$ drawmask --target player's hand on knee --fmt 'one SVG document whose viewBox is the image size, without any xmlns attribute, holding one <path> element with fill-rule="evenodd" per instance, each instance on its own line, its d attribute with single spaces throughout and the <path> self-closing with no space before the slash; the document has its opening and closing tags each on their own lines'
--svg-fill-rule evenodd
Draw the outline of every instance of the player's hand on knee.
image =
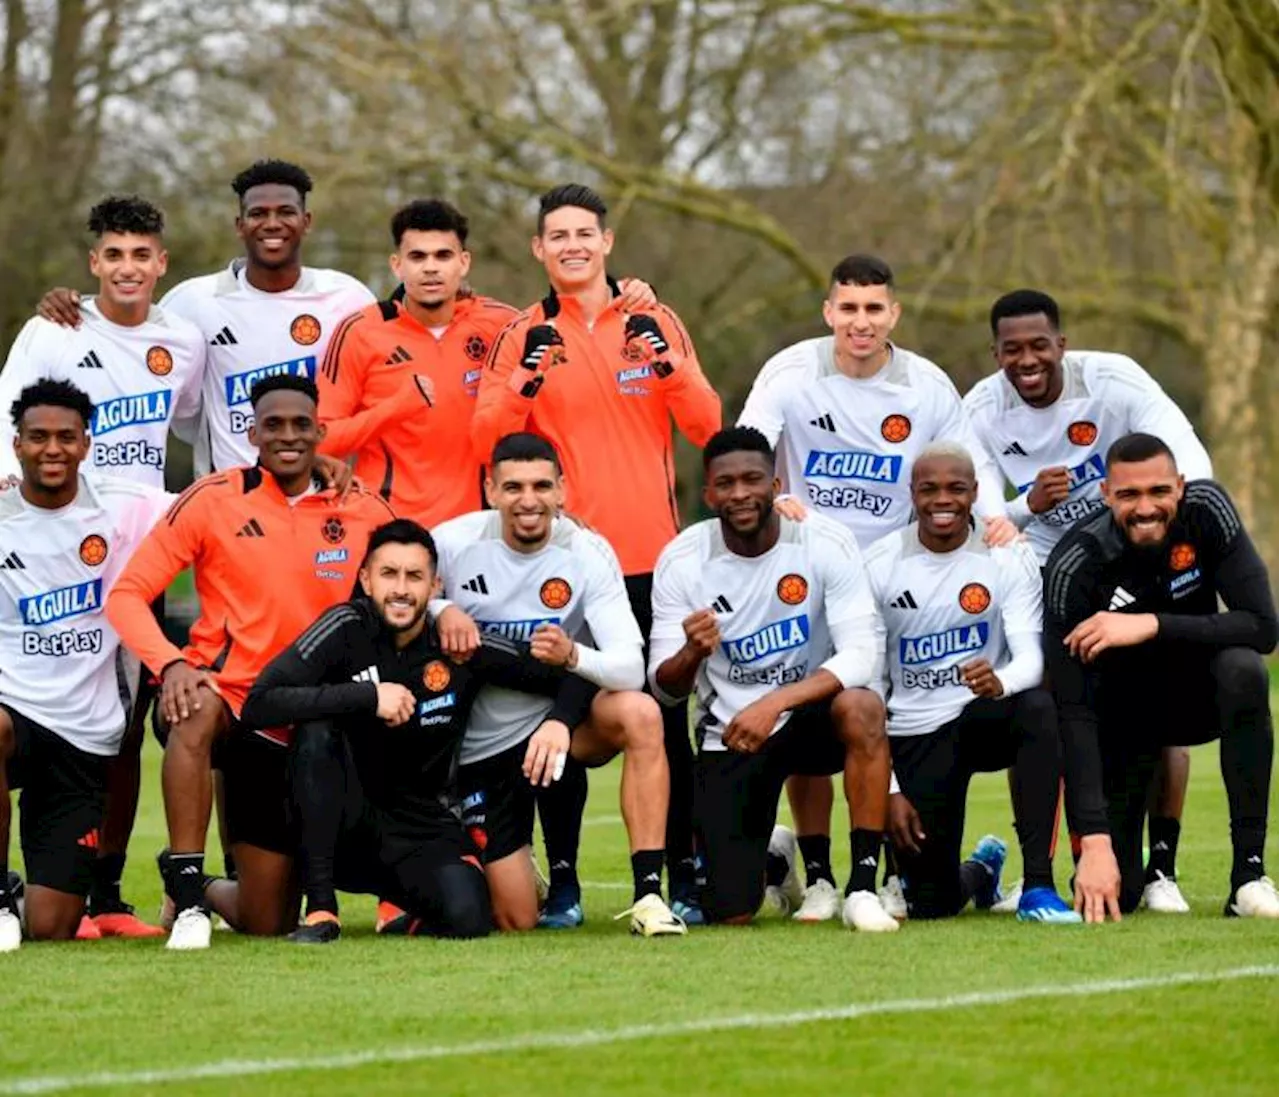
<svg viewBox="0 0 1280 1097">
<path fill-rule="evenodd" d="M 546 787 L 563 775 L 570 747 L 570 729 L 560 721 L 548 720 L 541 725 L 530 739 L 522 766 L 522 771 L 532 785 Z"/>
<path fill-rule="evenodd" d="M 438 617 L 436 623 L 442 651 L 456 662 L 464 662 L 472 656 L 480 645 L 480 632 L 474 620 L 457 606 L 449 606 Z"/>
<path fill-rule="evenodd" d="M 201 709 L 203 701 L 202 690 L 216 692 L 211 674 L 198 670 L 183 661 L 179 661 L 169 665 L 163 672 L 160 693 L 161 710 L 167 723 L 171 728 Z"/>
<path fill-rule="evenodd" d="M 984 517 L 983 542 L 989 547 L 1000 547 L 1008 545 L 1016 541 L 1022 536 L 1016 525 L 1008 518 L 1002 515 Z"/>
<path fill-rule="evenodd" d="M 1105 651 L 1111 648 L 1134 646 L 1147 642 L 1155 638 L 1159 630 L 1158 618 L 1154 613 L 1130 614 L 1100 611 L 1080 623 L 1068 633 L 1064 641 L 1070 652 L 1086 664 L 1092 662 Z"/>
<path fill-rule="evenodd" d="M 377 683 L 377 716 L 390 726 L 400 726 L 407 722 L 413 714 L 416 704 L 414 697 L 410 690 L 398 683 Z"/>
<path fill-rule="evenodd" d="M 987 659 L 977 659 L 964 664 L 960 668 L 964 682 L 975 696 L 994 699 L 1001 697 L 1004 693 L 1003 685 Z"/>
<path fill-rule="evenodd" d="M 1104 834 L 1086 835 L 1082 840 L 1082 853 L 1075 872 L 1074 907 L 1087 923 L 1103 923 L 1110 917 L 1113 921 L 1121 921 L 1120 898 L 1121 876 L 1109 836 Z"/>
<path fill-rule="evenodd" d="M 903 793 L 897 792 L 889 796 L 887 829 L 896 848 L 902 851 L 918 855 L 921 851 L 920 845 L 926 838 L 919 815 L 910 800 Z"/>
<path fill-rule="evenodd" d="M 735 715 L 722 735 L 722 741 L 728 749 L 743 753 L 754 754 L 761 750 L 770 736 L 782 712 L 770 696 L 766 695 L 743 709 Z"/>
<path fill-rule="evenodd" d="M 560 626 L 552 624 L 538 625 L 531 636 L 530 651 L 533 657 L 542 663 L 554 666 L 562 666 L 571 669 L 577 664 L 577 651 L 576 644 Z"/>
</svg>

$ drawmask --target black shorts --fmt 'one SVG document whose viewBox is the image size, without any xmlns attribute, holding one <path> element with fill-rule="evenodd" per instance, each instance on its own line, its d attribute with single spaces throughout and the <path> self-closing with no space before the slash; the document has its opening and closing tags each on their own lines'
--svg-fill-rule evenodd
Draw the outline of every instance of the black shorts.
<svg viewBox="0 0 1280 1097">
<path fill-rule="evenodd" d="M 297 831 L 290 806 L 291 792 L 288 757 L 288 748 L 246 729 L 232 716 L 230 729 L 215 747 L 216 767 L 222 771 L 228 836 L 232 844 L 243 843 L 276 853 L 294 857 L 298 846 Z"/>
<path fill-rule="evenodd" d="M 747 754 L 731 751 L 702 751 L 694 763 L 694 829 L 706 864 L 707 882 L 703 889 L 702 906 L 709 919 L 716 921 L 755 913 L 763 897 L 768 843 L 776 820 L 778 800 L 787 777 L 794 774 L 827 775 L 843 771 L 846 751 L 832 724 L 829 701 L 796 710 L 786 724 L 770 738 L 760 753 Z"/>
<path fill-rule="evenodd" d="M 93 864 L 96 859 L 105 798 L 108 758 L 84 752 L 57 734 L 4 705 L 15 727 L 15 751 L 7 763 L 8 786 L 20 789 L 20 838 L 28 883 L 75 895 L 86 896 L 90 889 Z"/>
<path fill-rule="evenodd" d="M 521 770 L 530 740 L 526 739 L 512 747 L 488 758 L 459 767 L 458 784 L 462 807 L 462 822 L 470 843 L 468 850 L 486 864 L 500 860 L 532 844 L 536 790 Z M 570 757 L 566 761 L 566 767 L 579 766 L 579 762 Z"/>
</svg>

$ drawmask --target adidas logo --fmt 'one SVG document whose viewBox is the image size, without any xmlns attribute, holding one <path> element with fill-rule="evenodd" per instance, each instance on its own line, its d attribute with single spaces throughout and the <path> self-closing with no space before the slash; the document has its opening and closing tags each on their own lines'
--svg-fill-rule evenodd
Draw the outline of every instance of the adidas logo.
<svg viewBox="0 0 1280 1097">
<path fill-rule="evenodd" d="M 0 570 L 25 570 L 25 564 L 16 552 L 12 552 L 0 562 Z"/>
<path fill-rule="evenodd" d="M 238 341 L 228 326 L 224 326 L 215 336 L 210 342 L 210 345 L 224 346 L 237 345 Z"/>
<path fill-rule="evenodd" d="M 95 351 L 91 350 L 82 360 L 77 363 L 77 368 L 82 369 L 103 369 L 103 366 Z"/>
<path fill-rule="evenodd" d="M 264 537 L 265 533 L 255 517 L 245 524 L 236 534 L 237 537 Z"/>
<path fill-rule="evenodd" d="M 712 607 L 716 612 L 723 613 L 729 613 L 733 612 L 733 608 L 726 597 L 722 595 L 713 600 Z"/>
<path fill-rule="evenodd" d="M 489 592 L 485 578 L 482 573 L 461 584 L 463 589 L 475 593 L 487 595 Z"/>
<path fill-rule="evenodd" d="M 76 840 L 78 846 L 95 850 L 99 848 L 99 832 L 96 828 L 90 830 Z"/>
<path fill-rule="evenodd" d="M 389 356 L 385 359 L 384 364 L 388 366 L 406 362 L 412 360 L 412 355 L 402 347 L 397 345 Z"/>
<path fill-rule="evenodd" d="M 867 856 L 859 861 L 859 867 L 865 867 L 876 868 L 878 865 L 878 856 Z"/>
<path fill-rule="evenodd" d="M 915 609 L 919 608 L 913 596 L 909 590 L 907 590 L 889 603 L 891 607 L 902 609 Z"/>
<path fill-rule="evenodd" d="M 818 418 L 809 421 L 809 424 L 830 432 L 836 431 L 833 418 L 829 413 L 821 414 Z"/>
<path fill-rule="evenodd" d="M 1024 457 L 1028 456 L 1026 452 L 1016 440 L 1002 451 L 1002 455 L 1007 456 L 1019 456 Z"/>
<path fill-rule="evenodd" d="M 1127 607 L 1135 602 L 1136 598 L 1122 587 L 1117 587 L 1114 591 L 1108 607 L 1108 611 L 1114 611 Z"/>
</svg>

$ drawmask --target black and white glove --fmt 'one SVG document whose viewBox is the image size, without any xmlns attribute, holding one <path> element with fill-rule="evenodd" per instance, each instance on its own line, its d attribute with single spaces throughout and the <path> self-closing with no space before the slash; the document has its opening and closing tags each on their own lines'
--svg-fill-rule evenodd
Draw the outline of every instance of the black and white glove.
<svg viewBox="0 0 1280 1097">
<path fill-rule="evenodd" d="M 513 371 L 510 384 L 524 397 L 531 398 L 536 395 L 545 379 L 546 371 L 556 365 L 561 364 L 566 360 L 563 336 L 550 324 L 535 325 L 528 330 L 520 363 L 521 370 Z"/>
<path fill-rule="evenodd" d="M 646 348 L 644 358 L 650 360 L 655 373 L 662 379 L 670 376 L 674 368 L 669 359 L 671 347 L 655 318 L 646 314 L 633 314 L 628 317 L 625 327 L 625 337 L 628 344 L 638 344 Z"/>
</svg>

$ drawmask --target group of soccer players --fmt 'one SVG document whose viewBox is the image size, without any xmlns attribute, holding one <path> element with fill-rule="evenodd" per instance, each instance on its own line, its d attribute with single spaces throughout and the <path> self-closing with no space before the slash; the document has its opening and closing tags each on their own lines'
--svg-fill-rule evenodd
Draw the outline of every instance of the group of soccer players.
<svg viewBox="0 0 1280 1097">
<path fill-rule="evenodd" d="M 321 944 L 342 936 L 337 891 L 376 894 L 379 931 L 456 937 L 583 924 L 577 858 L 589 769 L 622 755 L 621 805 L 633 870 L 632 933 L 682 936 L 690 925 L 747 923 L 762 907 L 876 933 L 977 905 L 1045 924 L 1107 920 L 1136 909 L 1186 911 L 1174 867 L 1190 745 L 1220 738 L 1233 848 L 1227 914 L 1277 918 L 1277 894 L 1263 867 L 1273 738 L 1264 655 L 1276 646 L 1277 621 L 1266 569 L 1186 418 L 1139 365 L 1123 355 L 1068 351 L 1053 298 L 1027 289 L 1001 297 L 990 311 L 996 371 L 962 400 L 943 369 L 891 341 L 901 311 L 888 265 L 857 254 L 836 264 L 822 312 L 831 334 L 783 349 L 760 370 L 737 425 L 728 428 L 682 321 L 644 282 L 610 277 L 607 207 L 589 187 L 567 184 L 541 196 L 532 250 L 550 282 L 546 298 L 522 312 L 473 292 L 467 218 L 443 200 L 412 201 L 391 219 L 395 292 L 381 302 L 349 275 L 302 265 L 311 179 L 295 164 L 262 160 L 233 180 L 243 258 L 152 299 L 167 264 L 161 212 L 140 198 L 108 198 L 91 211 L 93 297 L 52 289 L 16 340 L 1 374 L 0 509 L 0 952 L 29 939 L 166 935 L 170 949 L 208 948 L 215 916 L 237 931 Z M 169 842 L 158 858 L 166 899 L 160 927 L 139 919 L 119 890 L 139 793 L 139 755 L 148 713 L 164 748 L 162 783 Z M 973 773 L 1007 769 L 1024 878 L 1003 895 L 1004 841 L 989 835 L 962 857 L 966 794 Z M 679 531 L 671 421 L 702 453 L 707 520 Z M 190 567 L 201 609 L 184 647 L 164 632 L 163 592 Z M 850 822 L 851 875 L 838 889 L 829 856 L 834 773 L 841 773 Z M 163 489 L 169 433 L 194 444 L 199 479 L 176 499 Z M 1051 868 L 1062 798 L 1076 858 L 1071 902 L 1059 896 Z M 11 789 L 20 791 L 24 880 L 8 870 Z M 203 849 L 216 805 L 226 875 L 207 874 Z M 775 825 L 784 786 L 796 828 Z M 540 820 L 549 878 L 531 853 Z"/>
</svg>

